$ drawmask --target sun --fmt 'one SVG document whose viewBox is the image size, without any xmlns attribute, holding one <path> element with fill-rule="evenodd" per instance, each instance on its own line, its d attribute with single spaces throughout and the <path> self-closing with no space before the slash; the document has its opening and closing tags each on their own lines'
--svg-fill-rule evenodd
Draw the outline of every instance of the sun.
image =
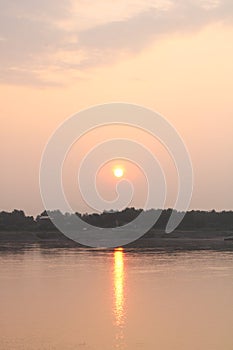
<svg viewBox="0 0 233 350">
<path fill-rule="evenodd" d="M 123 168 L 119 167 L 117 167 L 113 169 L 114 176 L 118 178 L 122 177 L 124 175 L 124 171 Z"/>
</svg>

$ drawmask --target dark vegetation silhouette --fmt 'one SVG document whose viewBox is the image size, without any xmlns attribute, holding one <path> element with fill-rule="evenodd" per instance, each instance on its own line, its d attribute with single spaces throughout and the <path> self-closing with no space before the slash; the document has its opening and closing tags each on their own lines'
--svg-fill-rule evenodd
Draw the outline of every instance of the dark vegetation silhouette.
<svg viewBox="0 0 233 350">
<path fill-rule="evenodd" d="M 233 231 L 233 211 L 228 211 L 216 212 L 215 210 L 209 211 L 192 210 L 192 211 L 187 212 L 183 220 L 177 229 L 182 230 L 198 231 L 199 230 L 228 230 Z M 26 216 L 22 210 L 15 210 L 11 212 L 6 212 L 4 211 L 0 212 L 0 231 L 32 231 L 41 232 L 41 234 L 46 236 L 46 232 L 58 231 L 49 218 L 46 211 L 43 212 L 34 219 L 32 216 Z M 78 213 L 72 214 L 67 213 L 63 215 L 59 210 L 48 212 L 51 216 L 61 220 L 65 219 L 66 224 L 72 225 L 77 214 L 83 221 L 95 226 L 102 227 L 112 227 L 121 226 L 133 220 L 141 213 L 142 209 L 127 208 L 121 211 L 111 211 L 98 214 L 97 213 L 91 214 L 82 214 Z M 158 221 L 155 224 L 152 229 L 164 230 L 173 209 L 167 209 L 162 211 Z M 156 211 L 154 208 L 150 210 Z"/>
</svg>

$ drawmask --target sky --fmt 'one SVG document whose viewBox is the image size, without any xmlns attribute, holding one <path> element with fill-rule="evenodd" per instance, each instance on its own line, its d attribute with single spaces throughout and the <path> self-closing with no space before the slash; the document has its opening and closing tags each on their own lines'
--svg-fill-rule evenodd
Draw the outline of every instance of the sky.
<svg viewBox="0 0 233 350">
<path fill-rule="evenodd" d="M 160 113 L 175 127 L 187 146 L 193 163 L 194 187 L 190 209 L 221 210 L 233 209 L 232 183 L 233 173 L 233 64 L 233 0 L 137 0 L 99 1 L 45 0 L 38 1 L 32 0 L 12 1 L 0 0 L 0 116 L 1 120 L 0 137 L 1 147 L 0 210 L 10 211 L 15 208 L 22 209 L 28 214 L 35 215 L 43 210 L 39 186 L 39 167 L 42 154 L 49 137 L 62 122 L 79 111 L 97 104 L 113 102 L 126 102 L 144 106 Z M 109 126 L 99 130 L 95 130 L 86 135 L 73 146 L 65 162 L 63 179 L 67 197 L 75 210 L 82 212 L 91 211 L 81 197 L 77 188 L 77 170 L 83 157 L 98 143 L 112 137 L 126 137 L 141 141 L 158 157 L 165 172 L 168 185 L 166 207 L 173 207 L 177 192 L 177 174 L 173 163 L 163 146 L 149 135 L 131 127 Z M 146 186 L 145 177 L 133 163 L 120 161 L 126 170 L 125 176 L 134 184 L 135 194 L 130 206 L 142 207 L 145 200 Z M 112 172 L 115 162 L 109 162 L 97 175 L 98 190 L 103 197 L 109 200 L 116 198 L 116 180 Z"/>
</svg>

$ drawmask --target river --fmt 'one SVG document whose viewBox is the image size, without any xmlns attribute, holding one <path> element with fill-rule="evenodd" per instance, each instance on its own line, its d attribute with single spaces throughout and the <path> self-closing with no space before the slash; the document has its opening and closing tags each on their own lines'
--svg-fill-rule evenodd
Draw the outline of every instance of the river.
<svg viewBox="0 0 233 350">
<path fill-rule="evenodd" d="M 151 250 L 130 250 L 118 249 L 110 251 L 87 249 L 51 249 L 41 248 L 35 245 L 22 249 L 8 249 L 0 253 L 0 350 L 73 350 L 77 349 L 102 350 L 120 349 L 131 350 L 221 350 L 233 350 L 233 253 L 211 251 L 164 253 Z"/>
</svg>

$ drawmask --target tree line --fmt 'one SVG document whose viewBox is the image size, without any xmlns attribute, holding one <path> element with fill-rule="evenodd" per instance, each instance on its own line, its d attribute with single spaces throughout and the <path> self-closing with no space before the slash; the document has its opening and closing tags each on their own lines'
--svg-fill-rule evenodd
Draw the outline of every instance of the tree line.
<svg viewBox="0 0 233 350">
<path fill-rule="evenodd" d="M 48 212 L 44 211 L 35 218 L 32 216 L 26 216 L 24 211 L 15 209 L 11 212 L 4 211 L 0 212 L 0 231 L 58 231 L 48 216 L 55 217 L 59 220 L 64 221 L 71 226 L 75 219 L 75 215 L 79 216 L 83 221 L 97 227 L 112 227 L 121 226 L 134 220 L 143 210 L 134 208 L 127 208 L 121 211 L 105 211 L 101 213 L 85 214 L 76 213 L 74 214 L 67 213 L 63 214 L 58 210 Z M 187 212 L 183 220 L 177 229 L 182 230 L 206 230 L 210 229 L 215 230 L 233 230 L 233 211 L 224 211 L 218 212 L 214 210 L 208 211 L 193 210 Z M 152 228 L 157 229 L 164 230 L 171 214 L 172 209 L 163 209 L 158 220 Z M 152 211 L 156 214 L 157 209 L 151 209 Z"/>
</svg>

